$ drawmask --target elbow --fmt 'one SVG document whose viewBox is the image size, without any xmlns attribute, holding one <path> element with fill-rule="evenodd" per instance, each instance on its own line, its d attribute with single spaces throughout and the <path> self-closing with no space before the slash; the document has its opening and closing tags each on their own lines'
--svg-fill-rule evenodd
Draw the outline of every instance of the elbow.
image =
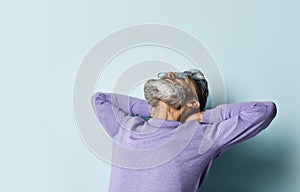
<svg viewBox="0 0 300 192">
<path fill-rule="evenodd" d="M 93 106 L 101 105 L 101 104 L 105 103 L 107 99 L 106 100 L 106 95 L 104 93 L 100 92 L 98 92 L 94 93 L 91 97 L 90 100 Z"/>
<path fill-rule="evenodd" d="M 267 105 L 267 112 L 268 116 L 272 119 L 275 118 L 275 117 L 277 113 L 277 107 L 275 103 L 271 101 L 267 102 L 264 103 Z"/>
<path fill-rule="evenodd" d="M 262 121 L 271 122 L 275 117 L 277 113 L 277 108 L 275 103 L 271 101 L 265 101 L 263 102 L 259 102 L 255 103 L 254 107 L 255 107 L 253 111 L 251 112 L 255 112 Z"/>
<path fill-rule="evenodd" d="M 273 120 L 275 117 L 277 113 L 277 108 L 275 103 L 271 101 L 267 101 L 265 102 L 260 102 L 256 104 L 258 108 L 257 107 L 258 117 L 259 117 L 257 121 L 260 125 L 261 123 L 260 128 L 261 130 L 266 128 Z"/>
</svg>

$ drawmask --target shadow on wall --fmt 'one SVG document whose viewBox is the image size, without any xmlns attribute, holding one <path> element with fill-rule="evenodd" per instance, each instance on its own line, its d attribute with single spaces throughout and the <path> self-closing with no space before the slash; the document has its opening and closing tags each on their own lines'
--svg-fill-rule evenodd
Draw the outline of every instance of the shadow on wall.
<svg viewBox="0 0 300 192">
<path fill-rule="evenodd" d="M 295 182 L 295 178 L 293 175 L 293 163 L 291 162 L 295 148 L 294 142 L 292 138 L 295 135 L 282 135 L 280 138 L 270 135 L 272 129 L 285 129 L 290 126 L 286 124 L 283 126 L 273 122 L 270 126 L 252 139 L 236 145 L 226 151 L 217 159 L 214 162 L 206 180 L 199 191 L 202 192 L 276 192 L 289 191 L 291 182 Z"/>
<path fill-rule="evenodd" d="M 285 191 L 286 184 L 288 183 L 289 175 L 291 171 L 289 159 L 289 152 L 283 148 L 276 146 L 272 147 L 268 146 L 260 146 L 255 143 L 256 139 L 252 139 L 252 140 L 231 148 L 217 159 L 216 159 L 206 180 L 206 181 L 200 190 L 202 192 L 268 192 Z M 266 142 L 258 142 L 260 145 Z"/>
</svg>

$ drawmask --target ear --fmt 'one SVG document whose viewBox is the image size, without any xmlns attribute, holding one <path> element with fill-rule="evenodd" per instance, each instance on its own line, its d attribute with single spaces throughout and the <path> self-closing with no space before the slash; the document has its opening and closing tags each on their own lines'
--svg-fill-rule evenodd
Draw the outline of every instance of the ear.
<svg viewBox="0 0 300 192">
<path fill-rule="evenodd" d="M 190 99 L 192 100 L 188 101 L 186 105 L 188 105 L 186 106 L 194 109 L 196 109 L 200 107 L 200 104 L 198 100 L 194 98 L 195 99 Z"/>
</svg>

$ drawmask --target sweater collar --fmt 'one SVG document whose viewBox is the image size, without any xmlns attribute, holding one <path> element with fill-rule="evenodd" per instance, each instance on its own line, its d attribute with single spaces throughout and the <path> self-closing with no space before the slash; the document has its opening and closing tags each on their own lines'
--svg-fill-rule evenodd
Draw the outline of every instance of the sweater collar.
<svg viewBox="0 0 300 192">
<path fill-rule="evenodd" d="M 152 118 L 148 120 L 148 124 L 154 127 L 175 127 L 173 128 L 177 127 L 182 124 L 182 123 L 178 121 L 170 120 L 156 118 Z"/>
</svg>

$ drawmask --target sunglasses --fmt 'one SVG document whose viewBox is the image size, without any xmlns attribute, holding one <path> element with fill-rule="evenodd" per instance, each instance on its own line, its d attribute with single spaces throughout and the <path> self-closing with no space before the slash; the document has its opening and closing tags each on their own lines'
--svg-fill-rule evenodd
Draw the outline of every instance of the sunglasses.
<svg viewBox="0 0 300 192">
<path fill-rule="evenodd" d="M 194 80 L 204 80 L 205 78 L 202 72 L 198 70 L 193 70 L 193 72 L 187 71 L 182 72 L 178 73 L 173 73 L 175 77 L 181 79 L 190 78 Z M 168 74 L 167 72 L 161 72 L 157 74 L 157 77 L 160 79 L 166 78 Z"/>
</svg>

